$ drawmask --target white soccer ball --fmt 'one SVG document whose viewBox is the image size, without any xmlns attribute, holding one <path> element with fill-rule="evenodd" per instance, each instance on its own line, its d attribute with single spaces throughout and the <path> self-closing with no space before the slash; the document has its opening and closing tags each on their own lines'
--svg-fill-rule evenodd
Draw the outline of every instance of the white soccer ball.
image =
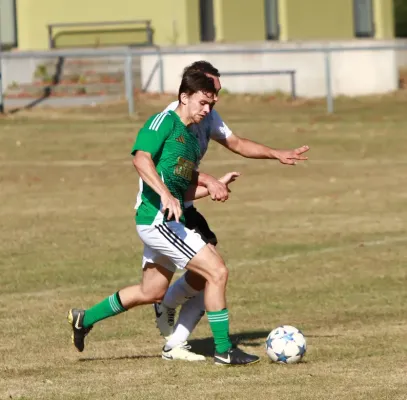
<svg viewBox="0 0 407 400">
<path fill-rule="evenodd" d="M 274 362 L 288 364 L 297 363 L 302 359 L 306 351 L 306 339 L 300 330 L 290 325 L 282 325 L 271 331 L 266 340 L 266 351 L 269 358 Z"/>
</svg>

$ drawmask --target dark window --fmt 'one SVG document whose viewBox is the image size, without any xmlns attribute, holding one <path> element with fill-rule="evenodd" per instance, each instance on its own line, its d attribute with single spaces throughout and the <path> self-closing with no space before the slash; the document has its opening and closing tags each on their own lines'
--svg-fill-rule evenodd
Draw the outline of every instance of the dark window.
<svg viewBox="0 0 407 400">
<path fill-rule="evenodd" d="M 199 4 L 200 8 L 200 38 L 202 42 L 211 41 L 215 41 L 214 13 L 213 8 L 213 0 L 200 0 Z"/>
<path fill-rule="evenodd" d="M 1 48 L 5 49 L 17 46 L 17 37 L 16 14 L 16 0 L 0 0 L 0 44 Z"/>
<path fill-rule="evenodd" d="M 278 0 L 265 0 L 265 13 L 266 35 L 266 40 L 274 40 L 279 39 L 280 34 L 278 14 Z"/>
<path fill-rule="evenodd" d="M 373 7 L 372 0 L 354 0 L 354 17 L 355 37 L 375 37 L 375 31 L 373 15 Z"/>
</svg>

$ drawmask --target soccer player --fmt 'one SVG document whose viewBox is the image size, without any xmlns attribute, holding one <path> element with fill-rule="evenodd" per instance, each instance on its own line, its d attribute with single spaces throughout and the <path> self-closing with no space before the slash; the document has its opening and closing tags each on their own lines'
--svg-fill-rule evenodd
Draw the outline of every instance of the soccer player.
<svg viewBox="0 0 407 400">
<path fill-rule="evenodd" d="M 106 318 L 114 316 L 136 306 L 153 303 L 162 299 L 174 273 L 175 267 L 192 271 L 205 279 L 205 306 L 215 342 L 215 363 L 225 365 L 251 364 L 258 361 L 259 357 L 245 353 L 237 347 L 233 347 L 229 335 L 229 320 L 225 294 L 228 270 L 219 254 L 208 246 L 196 232 L 185 227 L 184 208 L 184 198 L 194 199 L 210 194 L 224 201 L 227 197 L 227 186 L 219 183 L 219 188 L 225 189 L 226 194 L 221 194 L 222 190 L 198 187 L 194 181 L 196 175 L 198 184 L 202 183 L 196 170 L 200 155 L 200 148 L 197 138 L 187 129 L 191 124 L 200 122 L 210 111 L 216 92 L 213 80 L 201 72 L 191 72 L 183 77 L 179 90 L 179 103 L 175 111 L 166 111 L 152 116 L 139 131 L 132 152 L 134 156 L 133 163 L 143 182 L 139 205 L 136 214 L 137 231 L 144 244 L 143 265 L 143 275 L 141 284 L 127 287 L 122 289 L 86 310 L 72 309 L 68 311 L 68 319 L 73 331 L 72 339 L 77 351 L 84 351 L 84 338 L 96 323 Z M 237 176 L 231 173 L 230 180 Z"/>
<path fill-rule="evenodd" d="M 157 326 L 167 341 L 161 353 L 163 358 L 169 360 L 179 359 L 191 361 L 199 361 L 204 360 L 203 356 L 191 352 L 187 340 L 191 333 L 205 313 L 204 300 L 204 292 L 205 282 L 203 278 L 189 270 L 171 286 L 170 286 L 162 302 L 154 305 L 155 309 Z M 291 150 L 278 150 L 235 135 L 224 122 L 219 114 L 212 108 L 210 113 L 199 123 L 191 125 L 190 130 L 194 132 L 200 144 L 200 159 L 205 155 L 211 138 L 229 150 L 246 158 L 259 159 L 274 159 L 283 164 L 294 165 L 299 161 L 308 159 L 303 155 L 310 148 L 306 146 Z M 213 249 L 217 244 L 217 238 L 205 219 L 196 209 L 192 201 L 186 203 L 184 213 L 186 220 L 186 227 L 199 233 L 204 241 Z M 184 75 L 196 71 L 201 71 L 214 80 L 216 92 L 212 106 L 218 101 L 218 95 L 221 88 L 219 71 L 207 61 L 197 61 L 184 69 Z M 165 111 L 177 109 L 179 101 L 175 101 L 168 106 Z M 182 305 L 178 320 L 174 327 L 176 308 Z M 204 174 L 200 174 L 202 180 L 211 179 Z"/>
</svg>

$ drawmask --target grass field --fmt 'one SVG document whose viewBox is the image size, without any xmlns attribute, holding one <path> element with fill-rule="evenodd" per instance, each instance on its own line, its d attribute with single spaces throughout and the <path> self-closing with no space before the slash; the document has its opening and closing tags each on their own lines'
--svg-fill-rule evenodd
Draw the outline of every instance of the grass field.
<svg viewBox="0 0 407 400">
<path fill-rule="evenodd" d="M 150 96 L 138 99 L 138 118 L 128 119 L 124 103 L 78 110 L 35 110 L 0 119 L 0 274 L 0 399 L 249 399 L 407 399 L 407 308 L 406 272 L 407 262 L 407 183 L 407 95 L 401 92 L 390 96 L 359 99 L 337 99 L 335 116 L 326 116 L 323 101 L 299 101 L 292 103 L 279 98 L 224 95 L 217 107 L 235 133 L 280 148 L 310 144 L 309 162 L 292 168 L 273 161 L 246 160 L 212 143 L 201 169 L 217 176 L 235 169 L 242 173 L 227 204 L 220 204 L 204 199 L 198 205 L 219 237 L 220 249 L 229 267 L 228 301 L 231 317 L 231 330 L 243 348 L 261 356 L 261 363 L 245 368 L 223 368 L 212 365 L 213 346 L 206 317 L 202 320 L 191 340 L 192 349 L 208 356 L 207 363 L 166 362 L 160 358 L 162 341 L 156 329 L 151 307 L 139 308 L 98 324 L 88 337 L 85 353 L 77 353 L 71 344 L 66 312 L 71 307 L 88 307 L 122 287 L 139 281 L 141 248 L 132 216 L 138 178 L 128 154 L 139 126 L 149 115 L 162 109 L 171 99 Z M 282 323 L 301 327 L 308 340 L 308 353 L 301 364 L 289 366 L 274 365 L 267 360 L 263 342 L 271 329 Z"/>
</svg>

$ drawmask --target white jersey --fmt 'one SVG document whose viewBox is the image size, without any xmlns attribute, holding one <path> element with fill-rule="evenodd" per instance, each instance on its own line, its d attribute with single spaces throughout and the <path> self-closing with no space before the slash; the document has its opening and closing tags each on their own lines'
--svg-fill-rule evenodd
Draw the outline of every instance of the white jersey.
<svg viewBox="0 0 407 400">
<path fill-rule="evenodd" d="M 200 161 L 207 151 L 210 139 L 216 139 L 214 140 L 225 139 L 233 133 L 224 122 L 218 113 L 213 109 L 199 124 L 192 124 L 189 128 L 196 136 L 199 142 L 201 151 L 200 156 Z M 141 194 L 143 182 L 140 177 L 139 182 L 139 191 L 135 208 L 137 209 L 141 201 Z M 174 101 L 167 106 L 164 111 L 175 111 L 179 104 L 179 101 Z M 186 208 L 190 206 L 194 203 L 189 201 L 184 204 Z"/>
<path fill-rule="evenodd" d="M 189 128 L 196 136 L 200 144 L 201 153 L 200 158 L 201 160 L 207 151 L 210 139 L 214 139 L 217 140 L 221 139 L 225 139 L 232 134 L 231 130 L 228 127 L 224 122 L 218 113 L 214 109 L 198 124 L 192 124 Z M 174 111 L 178 107 L 179 101 L 171 102 L 164 111 Z"/>
</svg>

